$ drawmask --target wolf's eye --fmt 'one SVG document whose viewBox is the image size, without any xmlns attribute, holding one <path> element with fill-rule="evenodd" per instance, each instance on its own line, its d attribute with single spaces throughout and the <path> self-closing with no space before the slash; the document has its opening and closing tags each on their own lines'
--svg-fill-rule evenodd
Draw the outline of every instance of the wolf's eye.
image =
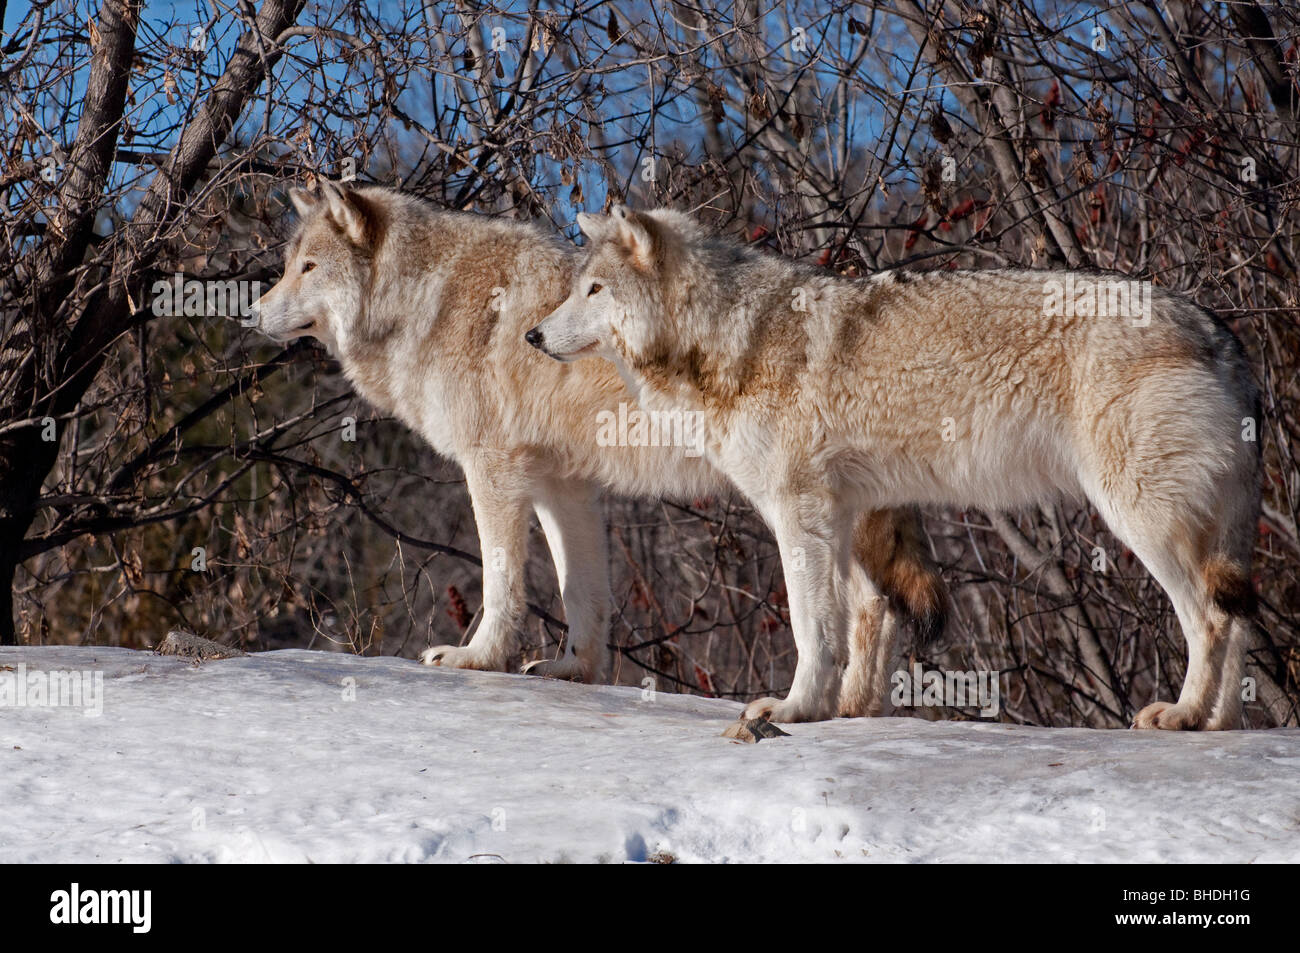
<svg viewBox="0 0 1300 953">
<path fill-rule="evenodd" d="M 301 273 L 304 274 L 310 271 L 316 267 L 316 263 L 312 261 L 308 261 L 303 263 Z"/>
<path fill-rule="evenodd" d="M 603 286 L 598 283 L 593 283 L 589 289 L 588 296 L 592 296 L 596 294 L 601 290 Z"/>
</svg>

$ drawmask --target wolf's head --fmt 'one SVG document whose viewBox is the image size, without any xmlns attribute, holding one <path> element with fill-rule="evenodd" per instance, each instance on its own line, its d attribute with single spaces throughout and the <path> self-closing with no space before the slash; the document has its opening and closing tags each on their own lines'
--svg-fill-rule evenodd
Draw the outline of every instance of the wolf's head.
<svg viewBox="0 0 1300 953">
<path fill-rule="evenodd" d="M 382 234 L 382 216 L 376 203 L 360 191 L 342 189 L 326 181 L 318 194 L 294 187 L 288 195 L 301 220 L 287 248 L 283 277 L 253 306 L 258 328 L 273 340 L 284 342 L 307 335 L 318 339 L 335 355 L 340 354 L 363 315 L 372 259 Z"/>
<path fill-rule="evenodd" d="M 672 334 L 672 309 L 666 307 L 667 273 L 677 250 L 699 230 L 687 216 L 666 209 L 639 213 L 618 205 L 610 215 L 578 214 L 578 224 L 590 240 L 590 250 L 573 283 L 568 299 L 524 336 L 528 342 L 557 360 L 569 361 L 592 355 L 637 364 L 641 358 L 661 350 Z"/>
</svg>

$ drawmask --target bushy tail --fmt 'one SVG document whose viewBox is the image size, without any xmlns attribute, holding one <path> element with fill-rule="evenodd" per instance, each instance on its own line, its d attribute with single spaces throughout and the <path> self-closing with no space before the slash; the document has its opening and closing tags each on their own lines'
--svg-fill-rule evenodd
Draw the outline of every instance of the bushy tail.
<svg viewBox="0 0 1300 953">
<path fill-rule="evenodd" d="M 1203 569 L 1203 574 L 1210 599 L 1229 616 L 1247 619 L 1255 615 L 1257 608 L 1257 597 L 1248 574 L 1244 569 L 1224 556 L 1216 556 L 1208 560 Z"/>
<path fill-rule="evenodd" d="M 918 513 L 914 508 L 868 511 L 859 518 L 854 535 L 855 554 L 895 611 L 913 622 L 918 645 L 928 645 L 941 635 L 946 624 L 949 601 L 947 589 L 925 546 Z"/>
</svg>

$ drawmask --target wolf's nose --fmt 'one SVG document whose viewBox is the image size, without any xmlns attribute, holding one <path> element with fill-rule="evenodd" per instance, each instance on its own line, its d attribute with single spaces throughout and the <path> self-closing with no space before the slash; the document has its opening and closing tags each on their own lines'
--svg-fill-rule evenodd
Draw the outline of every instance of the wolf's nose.
<svg viewBox="0 0 1300 953">
<path fill-rule="evenodd" d="M 526 332 L 525 337 L 526 342 L 532 346 L 541 349 L 544 336 L 537 326 Z"/>
</svg>

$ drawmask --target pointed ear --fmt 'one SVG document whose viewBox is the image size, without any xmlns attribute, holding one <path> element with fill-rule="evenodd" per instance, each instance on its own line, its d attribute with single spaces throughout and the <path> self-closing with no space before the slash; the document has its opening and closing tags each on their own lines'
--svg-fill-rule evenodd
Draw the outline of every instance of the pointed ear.
<svg viewBox="0 0 1300 953">
<path fill-rule="evenodd" d="M 353 200 L 353 193 L 343 191 L 334 182 L 323 181 L 321 187 L 324 200 L 327 204 L 329 216 L 349 240 L 358 245 L 363 244 L 366 234 L 366 223 L 362 211 Z"/>
<path fill-rule="evenodd" d="M 608 216 L 598 215 L 582 212 L 577 215 L 576 220 L 581 231 L 589 238 L 596 241 L 606 236 L 610 228 L 611 222 Z"/>
<path fill-rule="evenodd" d="M 656 224 L 648 217 L 640 215 L 624 205 L 617 205 L 609 216 L 617 229 L 617 240 L 629 254 L 634 265 L 643 270 L 652 266 L 656 262 L 658 249 Z"/>
<path fill-rule="evenodd" d="M 307 215 L 319 204 L 319 199 L 313 192 L 294 186 L 289 193 L 289 200 L 302 218 Z"/>
</svg>

